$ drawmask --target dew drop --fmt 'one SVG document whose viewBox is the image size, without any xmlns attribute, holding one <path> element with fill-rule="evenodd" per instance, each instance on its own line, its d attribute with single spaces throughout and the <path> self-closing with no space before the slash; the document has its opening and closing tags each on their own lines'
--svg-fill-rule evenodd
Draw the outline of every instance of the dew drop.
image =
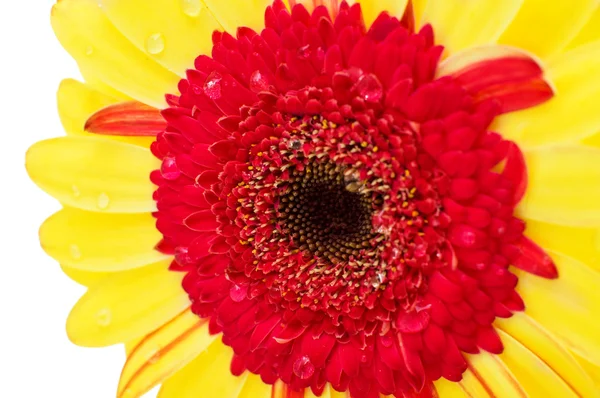
<svg viewBox="0 0 600 398">
<path fill-rule="evenodd" d="M 180 0 L 183 13 L 191 17 L 197 17 L 200 13 L 202 9 L 203 8 L 200 0 Z"/>
<path fill-rule="evenodd" d="M 374 289 L 378 289 L 384 281 L 385 279 L 385 274 L 383 271 L 379 271 L 371 277 L 371 285 Z"/>
<path fill-rule="evenodd" d="M 161 167 L 161 173 L 164 178 L 168 180 L 174 180 L 178 178 L 182 174 L 176 162 L 175 158 L 172 157 L 168 157 L 163 160 Z"/>
<path fill-rule="evenodd" d="M 293 370 L 295 375 L 302 379 L 308 379 L 313 375 L 315 371 L 315 367 L 307 356 L 302 356 L 294 362 L 293 366 Z"/>
<path fill-rule="evenodd" d="M 269 86 L 268 80 L 260 71 L 256 70 L 251 75 L 249 83 L 249 86 L 252 91 L 257 93 L 259 92 L 268 90 Z"/>
<path fill-rule="evenodd" d="M 94 52 L 94 48 L 91 46 L 87 46 L 85 50 L 85 55 L 87 56 L 91 56 L 93 53 Z"/>
<path fill-rule="evenodd" d="M 210 99 L 215 100 L 219 99 L 221 96 L 221 83 L 222 77 L 220 73 L 214 70 L 207 78 L 204 84 L 204 92 Z"/>
<path fill-rule="evenodd" d="M 81 259 L 82 256 L 81 251 L 78 245 L 75 244 L 71 244 L 69 248 L 69 251 L 71 256 L 74 260 L 78 260 Z"/>
<path fill-rule="evenodd" d="M 174 257 L 177 263 L 182 266 L 185 266 L 190 264 L 193 263 L 193 259 L 190 255 L 187 247 L 178 246 L 175 250 Z"/>
<path fill-rule="evenodd" d="M 146 43 L 146 49 L 149 54 L 157 55 L 163 52 L 165 48 L 165 40 L 163 34 L 159 33 L 154 33 L 147 38 Z"/>
<path fill-rule="evenodd" d="M 366 74 L 361 76 L 356 84 L 355 88 L 360 96 L 365 100 L 369 102 L 377 102 L 381 100 L 383 96 L 383 87 L 380 81 L 375 75 L 371 74 Z"/>
<path fill-rule="evenodd" d="M 108 309 L 102 309 L 97 312 L 96 317 L 96 321 L 98 325 L 102 327 L 106 327 L 109 326 L 112 320 L 112 314 L 110 310 Z"/>
<path fill-rule="evenodd" d="M 72 193 L 75 198 L 79 198 L 81 195 L 81 193 L 79 189 L 76 185 L 72 185 L 71 190 L 72 188 Z"/>
<path fill-rule="evenodd" d="M 240 302 L 244 300 L 247 296 L 248 288 L 248 286 L 246 286 L 234 285 L 230 290 L 230 295 L 231 299 L 235 302 Z"/>
<path fill-rule="evenodd" d="M 364 187 L 364 183 L 360 180 L 360 174 L 355 170 L 349 169 L 344 175 L 344 181 L 346 190 L 353 193 L 361 191 Z"/>
<path fill-rule="evenodd" d="M 150 351 L 147 356 L 148 360 L 148 363 L 153 364 L 157 363 L 160 359 L 161 355 L 160 349 L 159 348 L 155 348 Z"/>
<path fill-rule="evenodd" d="M 102 193 L 98 196 L 97 201 L 97 207 L 101 210 L 103 210 L 107 209 L 110 203 L 110 199 L 106 193 Z"/>
<path fill-rule="evenodd" d="M 193 84 L 192 83 L 191 88 L 192 92 L 196 95 L 201 95 L 203 92 L 201 87 L 197 85 Z"/>
</svg>

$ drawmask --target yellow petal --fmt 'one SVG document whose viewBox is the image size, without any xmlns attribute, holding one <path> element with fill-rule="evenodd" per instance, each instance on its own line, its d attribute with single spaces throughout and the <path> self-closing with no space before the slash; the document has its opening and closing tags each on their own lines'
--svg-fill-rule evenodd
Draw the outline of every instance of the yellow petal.
<svg viewBox="0 0 600 398">
<path fill-rule="evenodd" d="M 600 294 L 598 288 L 600 284 L 600 274 L 574 259 L 551 252 L 559 273 L 559 278 L 554 280 L 545 279 L 518 270 L 514 270 L 519 278 L 517 290 L 526 304 L 526 314 L 537 321 L 552 334 L 557 336 L 562 343 L 573 351 L 594 363 L 600 365 L 600 323 L 595 321 L 600 318 Z"/>
<path fill-rule="evenodd" d="M 594 396 L 594 386 L 591 379 L 579 365 L 573 356 L 556 337 L 553 336 L 537 322 L 524 313 L 515 313 L 512 317 L 507 319 L 497 318 L 495 323 L 497 327 L 517 341 L 538 357 L 551 368 L 575 391 L 581 396 L 586 397 Z"/>
<path fill-rule="evenodd" d="M 509 27 L 502 35 L 498 42 L 522 48 L 544 58 L 559 53 L 577 34 L 587 22 L 595 8 L 598 0 L 579 0 L 575 2 L 538 0 L 525 0 L 522 7 Z M 477 19 L 473 23 L 481 23 Z"/>
<path fill-rule="evenodd" d="M 132 98 L 119 91 L 106 83 L 101 79 L 94 74 L 94 69 L 90 70 L 89 64 L 87 68 L 85 66 L 79 65 L 79 69 L 82 76 L 86 84 L 102 93 L 111 97 L 117 99 L 124 101 L 128 101 L 133 100 Z"/>
<path fill-rule="evenodd" d="M 188 309 L 142 340 L 128 356 L 121 375 L 117 396 L 124 398 L 133 398 L 141 396 L 185 366 L 209 347 L 218 336 L 209 334 L 208 327 L 208 319 L 201 319 Z"/>
<path fill-rule="evenodd" d="M 460 395 L 456 389 L 452 390 L 455 395 L 451 395 L 451 397 L 455 396 L 458 397 L 469 396 L 467 397 L 496 398 L 491 396 L 488 389 L 482 383 L 482 382 L 471 369 L 467 369 L 463 375 L 463 379 L 458 383 L 452 383 L 457 384 L 460 388 L 462 395 Z M 445 397 L 442 394 L 441 397 Z"/>
<path fill-rule="evenodd" d="M 596 104 L 600 101 L 600 78 L 597 72 L 600 68 L 600 41 L 596 41 L 556 57 L 546 65 L 545 72 L 548 79 L 554 85 L 556 95 L 549 101 L 536 107 L 504 115 L 496 119 L 493 128 L 503 134 L 506 138 L 514 140 L 522 147 L 531 147 L 564 142 L 577 142 L 596 133 L 600 130 L 600 114 L 597 110 Z"/>
<path fill-rule="evenodd" d="M 126 272 L 116 274 L 89 289 L 73 308 L 67 321 L 67 333 L 72 342 L 80 346 L 95 347 L 107 346 L 133 340 L 156 329 L 186 309 L 191 304 L 181 284 L 184 273 L 168 271 L 169 261 L 164 261 L 154 265 Z"/>
<path fill-rule="evenodd" d="M 600 396 L 600 366 L 593 364 L 585 359 L 581 357 L 576 355 L 577 360 L 583 369 L 584 369 L 594 382 L 596 387 L 595 394 L 596 396 Z"/>
<path fill-rule="evenodd" d="M 63 0 L 54 5 L 51 18 L 52 26 L 57 37 L 63 46 L 73 57 L 83 69 L 87 69 L 104 82 L 135 99 L 156 107 L 164 107 L 166 103 L 163 96 L 167 93 L 175 93 L 179 77 L 158 64 L 128 41 L 111 23 L 95 0 Z"/>
<path fill-rule="evenodd" d="M 200 0 L 179 0 L 176 5 L 172 0 L 155 0 L 151 2 L 144 0 L 101 0 L 100 2 L 109 19 L 135 46 L 157 62 L 180 76 L 185 77 L 186 70 L 193 67 L 195 58 L 202 54 L 210 54 L 212 49 L 212 35 L 213 31 L 222 29 L 209 10 L 204 6 Z"/>
<path fill-rule="evenodd" d="M 390 15 L 401 19 L 408 3 L 408 0 L 353 0 L 348 2 L 349 4 L 360 3 L 366 26 L 369 27 L 377 18 L 381 12 L 388 12 Z"/>
<path fill-rule="evenodd" d="M 156 208 L 152 195 L 156 187 L 151 183 L 149 176 L 152 171 L 160 167 L 160 162 L 146 149 L 134 145 L 101 139 L 70 136 L 41 141 L 33 145 L 26 154 L 26 165 L 30 178 L 45 191 L 66 205 L 87 210 L 119 213 L 124 212 L 153 212 Z"/>
<path fill-rule="evenodd" d="M 90 287 L 98 283 L 111 274 L 112 273 L 106 272 L 98 272 L 86 271 L 71 267 L 62 265 L 61 266 L 62 271 L 72 280 L 86 287 Z"/>
<path fill-rule="evenodd" d="M 93 88 L 87 84 L 79 82 L 73 79 L 64 79 L 60 85 L 57 94 L 58 113 L 64 128 L 67 134 L 89 136 L 126 142 L 142 146 L 147 148 L 154 141 L 154 137 L 135 137 L 101 136 L 95 135 L 84 131 L 84 126 L 88 118 L 97 111 L 105 107 L 116 103 L 120 101 Z"/>
<path fill-rule="evenodd" d="M 220 0 L 202 0 L 205 5 L 213 15 L 218 22 L 231 34 L 235 34 L 238 27 L 246 26 L 259 31 L 264 28 L 264 16 L 266 7 L 272 5 L 273 0 L 230 0 L 226 1 Z"/>
<path fill-rule="evenodd" d="M 434 382 L 438 397 L 443 398 L 463 398 L 467 396 L 463 391 L 459 383 L 449 381 L 443 378 L 442 378 Z M 481 395 L 477 397 L 483 398 L 486 396 Z M 465 377 L 466 373 L 462 376 Z"/>
<path fill-rule="evenodd" d="M 422 21 L 427 2 L 429 0 L 411 0 L 416 24 L 417 29 L 418 28 L 422 27 L 423 23 Z"/>
<path fill-rule="evenodd" d="M 587 43 L 595 41 L 600 39 L 600 4 L 595 10 L 583 28 L 579 32 L 575 38 L 568 44 L 568 49 L 572 49 Z"/>
<path fill-rule="evenodd" d="M 147 336 L 142 336 L 144 337 L 137 338 L 128 342 L 124 343 L 126 355 L 129 356 L 137 347 L 140 343 L 142 343 Z"/>
<path fill-rule="evenodd" d="M 158 396 L 160 398 L 195 398 L 202 397 L 237 398 L 244 387 L 248 373 L 238 377 L 231 375 L 230 365 L 233 354 L 232 349 L 222 344 L 220 338 L 209 346 L 210 347 L 184 368 L 164 382 Z M 254 395 L 258 397 L 264 397 L 261 395 Z"/>
<path fill-rule="evenodd" d="M 530 397 L 545 397 L 554 396 L 564 398 L 572 397 L 575 398 L 579 396 L 541 359 L 516 340 L 509 335 L 501 331 L 498 331 L 503 343 L 504 349 L 503 353 L 499 355 L 500 359 L 515 376 L 519 383 Z"/>
<path fill-rule="evenodd" d="M 65 208 L 47 219 L 40 229 L 40 242 L 46 253 L 64 265 L 82 270 L 98 272 L 112 272 L 135 268 L 160 261 L 170 257 L 155 250 L 155 246 L 160 240 L 162 236 L 155 226 L 155 220 L 150 213 L 130 214 L 105 214 L 90 212 L 69 208 Z"/>
<path fill-rule="evenodd" d="M 527 236 L 543 248 L 566 255 L 570 257 L 574 258 L 600 272 L 600 231 L 596 228 L 579 228 L 546 223 L 532 220 L 527 220 L 527 227 L 525 233 Z"/>
<path fill-rule="evenodd" d="M 265 397 L 267 398 L 271 396 L 272 386 L 264 383 L 260 377 L 260 376 L 250 373 L 248 373 L 245 383 L 237 398 L 248 398 Z"/>
<path fill-rule="evenodd" d="M 507 367 L 496 355 L 483 351 L 478 354 L 468 356 L 467 360 L 472 371 L 480 382 L 484 385 L 486 390 L 490 392 L 492 397 L 497 398 L 516 398 L 520 397 L 524 398 L 528 397 L 522 386 L 511 371 Z"/>
<path fill-rule="evenodd" d="M 506 0 L 502 1 L 490 0 L 465 1 L 461 0 L 428 0 L 424 10 L 423 23 L 431 23 L 434 29 L 437 43 L 445 46 L 447 54 L 453 54 L 458 51 L 471 47 L 495 42 L 513 19 L 524 0 Z"/>
<path fill-rule="evenodd" d="M 565 225 L 586 227 L 587 226 L 600 226 L 600 149 L 580 146 L 570 146 L 566 147 L 552 147 L 530 150 L 525 153 L 529 180 L 526 194 L 517 210 L 524 218 Z"/>
</svg>

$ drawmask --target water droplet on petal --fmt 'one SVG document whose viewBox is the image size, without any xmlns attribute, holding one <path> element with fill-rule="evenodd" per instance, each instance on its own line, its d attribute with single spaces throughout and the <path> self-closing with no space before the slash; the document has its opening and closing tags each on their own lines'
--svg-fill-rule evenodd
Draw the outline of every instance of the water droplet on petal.
<svg viewBox="0 0 600 398">
<path fill-rule="evenodd" d="M 148 360 L 148 363 L 153 364 L 157 363 L 160 359 L 161 354 L 160 349 L 161 348 L 154 348 L 149 352 L 147 356 Z"/>
<path fill-rule="evenodd" d="M 380 81 L 375 75 L 371 74 L 366 74 L 361 76 L 356 84 L 355 88 L 360 96 L 365 100 L 371 102 L 377 102 L 381 100 L 383 96 L 383 87 Z"/>
<path fill-rule="evenodd" d="M 193 259 L 192 258 L 189 254 L 188 249 L 187 247 L 178 246 L 175 250 L 174 255 L 174 257 L 177 263 L 182 266 L 185 266 L 193 263 Z"/>
<path fill-rule="evenodd" d="M 107 209 L 110 203 L 110 199 L 106 193 L 102 193 L 98 196 L 97 201 L 97 207 L 101 210 L 103 210 Z"/>
<path fill-rule="evenodd" d="M 161 167 L 161 173 L 164 178 L 168 180 L 174 180 L 178 178 L 182 174 L 176 162 L 175 158 L 172 157 L 168 157 L 163 160 Z"/>
<path fill-rule="evenodd" d="M 82 255 L 79 246 L 75 244 L 71 244 L 69 248 L 69 251 L 71 256 L 74 260 L 78 260 L 81 259 Z"/>
<path fill-rule="evenodd" d="M 295 375 L 302 379 L 308 379 L 313 375 L 315 371 L 315 367 L 307 356 L 302 356 L 294 362 L 293 367 L 293 371 Z"/>
<path fill-rule="evenodd" d="M 231 299 L 235 302 L 240 302 L 244 300 L 247 296 L 248 286 L 233 285 L 233 286 L 230 290 L 230 295 Z"/>
<path fill-rule="evenodd" d="M 79 189 L 76 185 L 72 185 L 72 193 L 75 198 L 76 198 L 80 197 L 81 193 Z"/>
<path fill-rule="evenodd" d="M 163 52 L 165 48 L 165 41 L 164 36 L 160 33 L 154 33 L 147 38 L 146 43 L 146 49 L 148 53 L 154 55 L 159 54 Z"/>
<path fill-rule="evenodd" d="M 221 98 L 221 83 L 222 77 L 220 73 L 214 70 L 207 78 L 204 85 L 204 92 L 210 99 L 215 100 Z"/>
<path fill-rule="evenodd" d="M 94 52 L 94 48 L 91 46 L 87 46 L 85 50 L 85 55 L 87 56 L 91 56 L 93 53 Z"/>
<path fill-rule="evenodd" d="M 310 57 L 312 53 L 310 45 L 306 45 L 301 47 L 298 49 L 298 56 L 306 59 Z"/>
<path fill-rule="evenodd" d="M 268 90 L 269 86 L 269 82 L 267 78 L 260 71 L 256 70 L 252 74 L 250 78 L 249 86 L 252 91 L 257 93 L 259 92 Z"/>
<path fill-rule="evenodd" d="M 200 13 L 203 7 L 201 1 L 199 0 L 181 0 L 181 6 L 183 13 L 191 17 L 197 17 Z"/>
<path fill-rule="evenodd" d="M 193 84 L 192 83 L 191 88 L 192 92 L 196 95 L 200 95 L 203 94 L 203 91 L 201 87 L 197 85 Z"/>
<path fill-rule="evenodd" d="M 102 327 L 106 327 L 109 326 L 112 320 L 112 314 L 110 310 L 108 309 L 102 309 L 97 312 L 96 317 L 96 321 L 98 325 Z"/>
<path fill-rule="evenodd" d="M 382 271 L 378 271 L 372 276 L 371 281 L 371 285 L 374 289 L 378 289 L 385 280 L 385 273 Z"/>
<path fill-rule="evenodd" d="M 353 193 L 361 191 L 364 187 L 364 183 L 360 178 L 360 174 L 357 170 L 349 169 L 344 174 L 345 189 L 348 191 Z"/>
</svg>

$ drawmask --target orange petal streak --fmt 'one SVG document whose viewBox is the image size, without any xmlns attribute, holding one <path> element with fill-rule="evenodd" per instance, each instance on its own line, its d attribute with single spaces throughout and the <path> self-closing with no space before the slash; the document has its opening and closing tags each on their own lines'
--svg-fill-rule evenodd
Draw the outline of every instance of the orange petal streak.
<svg viewBox="0 0 600 398">
<path fill-rule="evenodd" d="M 155 136 L 166 128 L 166 123 L 159 110 L 136 101 L 129 101 L 108 106 L 100 110 L 91 116 L 87 121 L 85 127 L 86 132 L 105 135 L 128 136 Z"/>
</svg>

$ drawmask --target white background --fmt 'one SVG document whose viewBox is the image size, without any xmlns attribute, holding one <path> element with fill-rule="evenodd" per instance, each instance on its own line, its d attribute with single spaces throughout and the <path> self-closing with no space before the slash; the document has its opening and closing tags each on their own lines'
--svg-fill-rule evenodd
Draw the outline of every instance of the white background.
<svg viewBox="0 0 600 398">
<path fill-rule="evenodd" d="M 59 209 L 58 203 L 43 193 L 28 179 L 24 166 L 26 149 L 36 141 L 63 134 L 56 110 L 56 90 L 61 79 L 67 77 L 79 77 L 75 64 L 55 39 L 50 24 L 50 9 L 55 0 L 3 0 L 0 15 L 0 248 L 0 360 L 0 398 L 60 397 L 65 398 L 114 398 L 121 368 L 125 357 L 123 346 L 98 349 L 87 349 L 74 346 L 66 337 L 65 322 L 71 307 L 85 290 L 62 274 L 59 265 L 44 254 L 39 245 L 37 233 L 39 225 L 53 212 Z"/>
</svg>

